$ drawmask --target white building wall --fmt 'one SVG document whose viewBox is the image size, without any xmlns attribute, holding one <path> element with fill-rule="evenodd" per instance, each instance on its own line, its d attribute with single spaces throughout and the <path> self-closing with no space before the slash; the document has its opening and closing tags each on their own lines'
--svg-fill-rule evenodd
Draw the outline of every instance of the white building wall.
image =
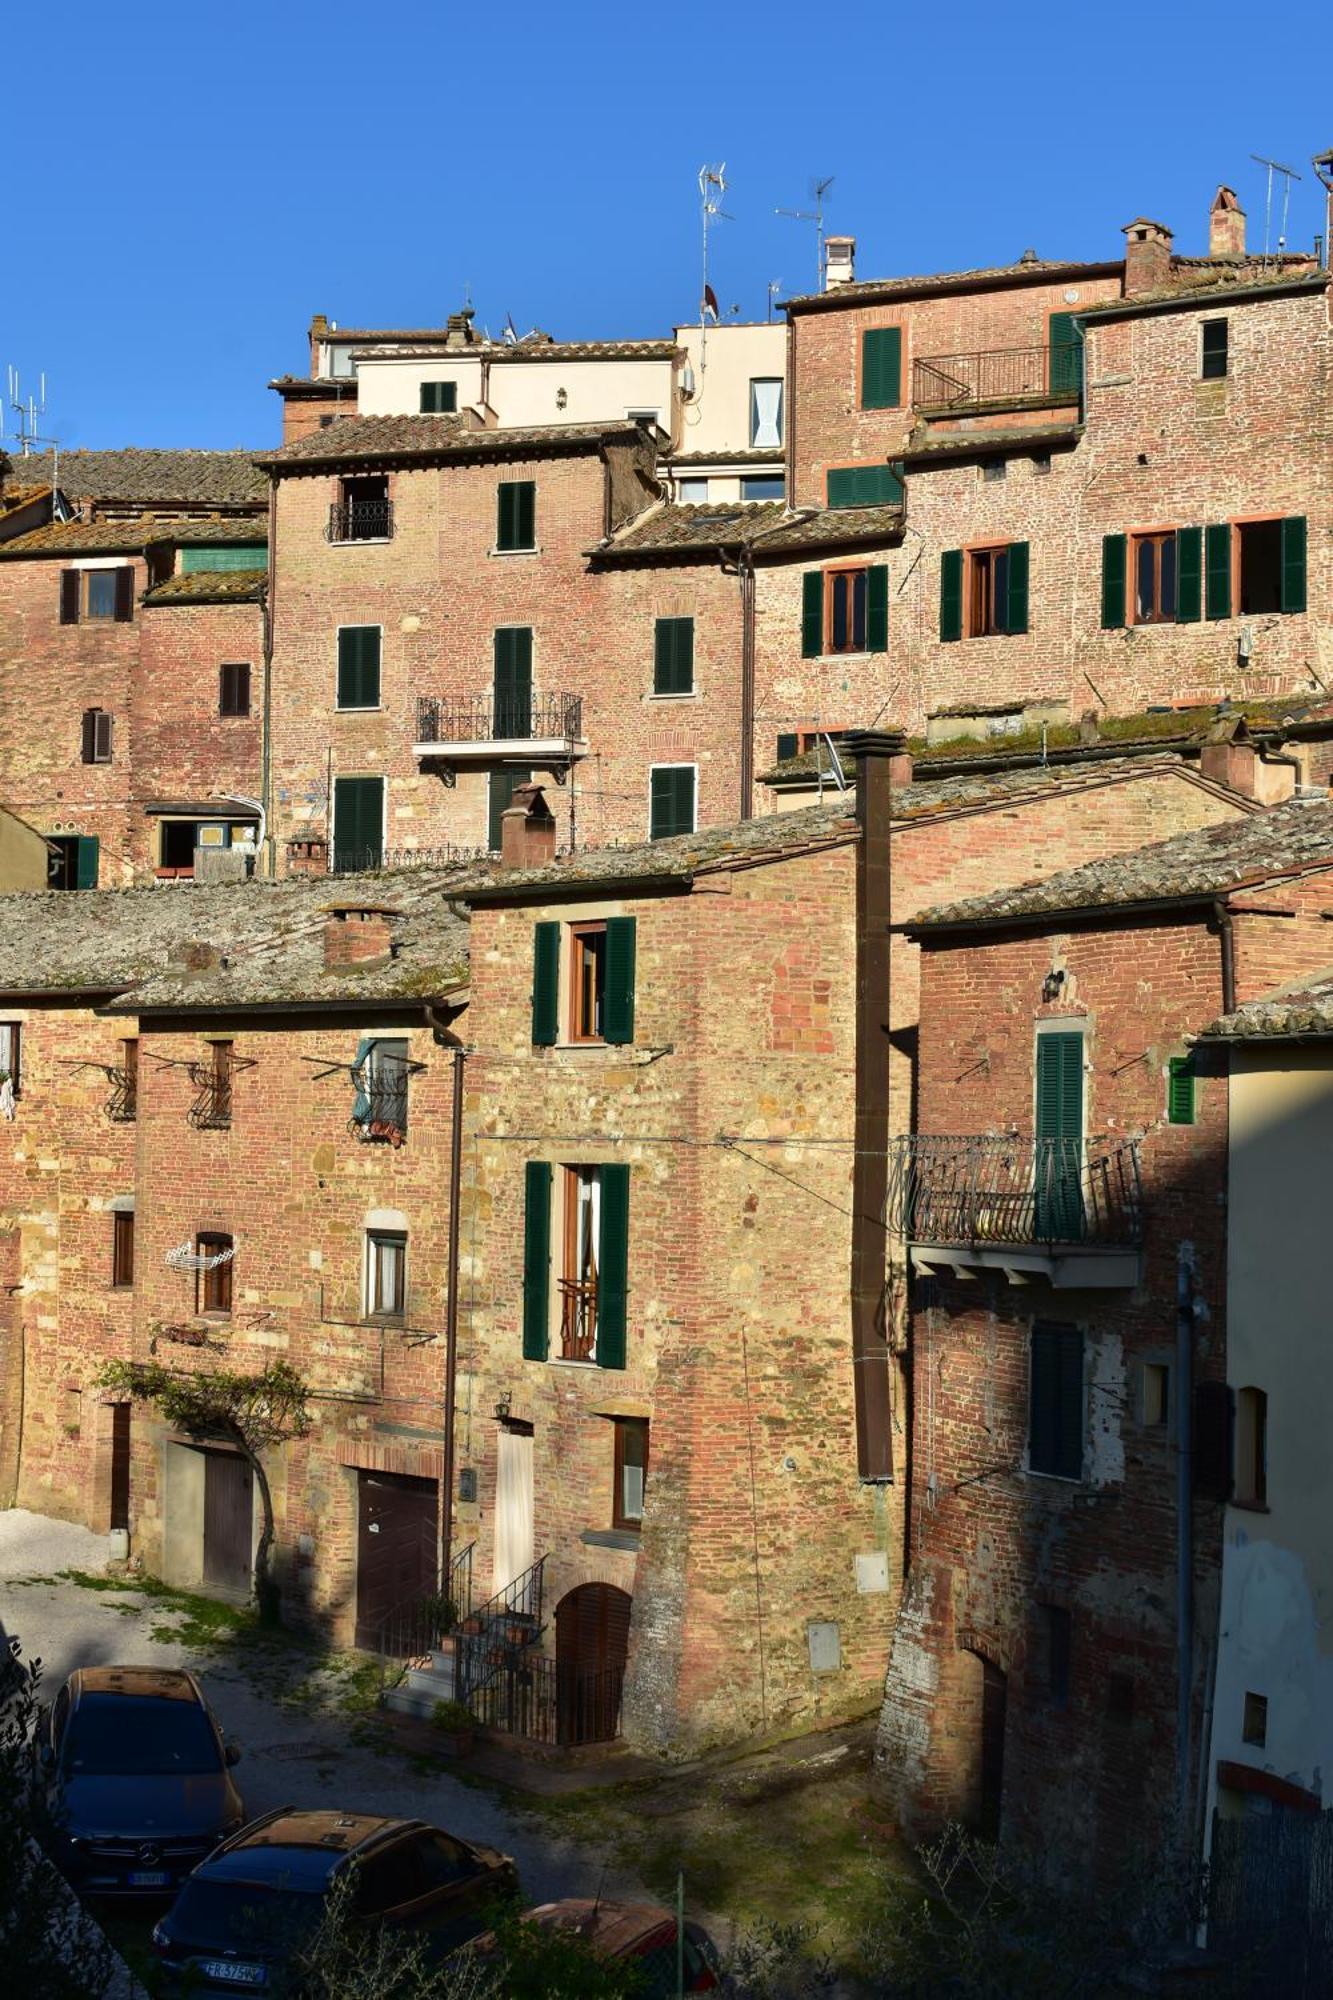
<svg viewBox="0 0 1333 2000">
<path fill-rule="evenodd" d="M 753 379 L 786 378 L 786 326 L 780 322 L 709 326 L 705 335 L 697 325 L 675 329 L 677 344 L 686 350 L 694 378 L 694 395 L 684 403 L 677 449 L 686 454 L 705 453 L 723 458 L 733 453 L 750 449 L 750 384 Z"/>
</svg>

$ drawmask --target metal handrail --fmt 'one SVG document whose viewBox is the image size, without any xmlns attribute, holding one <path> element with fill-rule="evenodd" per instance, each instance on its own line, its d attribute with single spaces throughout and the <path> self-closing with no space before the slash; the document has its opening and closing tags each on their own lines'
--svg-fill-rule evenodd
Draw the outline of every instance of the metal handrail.
<svg viewBox="0 0 1333 2000">
<path fill-rule="evenodd" d="M 433 1592 L 415 1595 L 392 1608 L 378 1626 L 376 1651 L 384 1661 L 410 1660 L 430 1652 L 471 1613 L 474 1542 L 461 1549 L 451 1563 L 449 1589 L 446 1593 Z"/>
<path fill-rule="evenodd" d="M 475 1630 L 460 1630 L 456 1657 L 458 1697 L 465 1700 L 492 1678 L 505 1661 L 535 1641 L 541 1630 L 544 1568 L 547 1557 L 543 1556 L 471 1614 L 466 1623 Z M 516 1641 L 512 1635 L 516 1629 L 523 1635 Z"/>
<path fill-rule="evenodd" d="M 106 1072 L 111 1087 L 105 1106 L 107 1116 L 114 1122 L 135 1122 L 137 1115 L 137 1073 L 123 1067 L 109 1067 Z"/>
<path fill-rule="evenodd" d="M 1079 396 L 1082 376 L 1081 346 L 1074 342 L 1043 346 L 978 351 L 916 358 L 913 366 L 912 399 L 913 407 L 954 409 L 971 404 Z"/>
<path fill-rule="evenodd" d="M 588 1361 L 594 1358 L 596 1340 L 598 1283 L 594 1275 L 584 1280 L 559 1279 L 557 1283 L 561 1304 L 560 1339 L 562 1360 Z"/>
<path fill-rule="evenodd" d="M 610 1741 L 619 1735 L 625 1669 L 622 1665 L 592 1670 L 527 1651 L 505 1661 L 485 1685 L 473 1691 L 469 1704 L 481 1724 L 533 1741 L 551 1745 Z"/>
<path fill-rule="evenodd" d="M 552 739 L 573 743 L 582 736 L 582 695 L 565 692 L 543 695 L 418 696 L 416 742 L 442 745 L 506 740 Z"/>
<path fill-rule="evenodd" d="M 919 1135 L 891 1141 L 885 1225 L 908 1242 L 938 1245 L 1088 1243 L 1140 1244 L 1142 1232 L 1142 1197 L 1138 1140 L 1044 1139 L 1006 1135 L 944 1137 Z"/>
<path fill-rule="evenodd" d="M 394 530 L 393 503 L 387 499 L 382 501 L 360 501 L 350 500 L 331 503 L 326 538 L 331 543 L 340 543 L 392 539 Z"/>
</svg>

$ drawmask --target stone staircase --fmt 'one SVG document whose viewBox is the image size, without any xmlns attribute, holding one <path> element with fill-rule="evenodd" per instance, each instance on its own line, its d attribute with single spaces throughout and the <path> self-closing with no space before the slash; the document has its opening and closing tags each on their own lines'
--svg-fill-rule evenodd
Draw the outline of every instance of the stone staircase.
<svg viewBox="0 0 1333 2000">
<path fill-rule="evenodd" d="M 411 1661 L 398 1684 L 386 1687 L 380 1702 L 389 1710 L 429 1721 L 437 1703 L 453 1699 L 466 1701 L 534 1648 L 541 1636 L 544 1557 L 479 1608 L 465 1612 L 448 1648 L 441 1645 L 438 1625 L 422 1625 L 418 1618 L 398 1619 L 395 1644 L 386 1633 L 385 1656 Z"/>
<path fill-rule="evenodd" d="M 436 1703 L 456 1698 L 456 1681 L 457 1655 L 454 1651 L 433 1650 L 430 1655 L 431 1666 L 409 1666 L 401 1683 L 385 1690 L 382 1705 L 392 1711 L 430 1721 Z"/>
</svg>

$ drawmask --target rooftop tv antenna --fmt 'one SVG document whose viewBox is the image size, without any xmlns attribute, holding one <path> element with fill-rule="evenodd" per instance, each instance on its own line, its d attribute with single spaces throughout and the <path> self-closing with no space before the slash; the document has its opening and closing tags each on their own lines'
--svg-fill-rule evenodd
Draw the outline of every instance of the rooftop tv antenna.
<svg viewBox="0 0 1333 2000">
<path fill-rule="evenodd" d="M 768 282 L 767 291 L 767 322 L 772 323 L 774 302 L 776 297 L 781 291 L 783 287 L 781 279 Z"/>
<path fill-rule="evenodd" d="M 715 221 L 735 219 L 720 206 L 726 190 L 725 161 L 715 166 L 706 164 L 700 168 L 698 177 L 702 214 L 702 285 L 700 307 L 700 372 L 701 378 L 706 364 L 706 345 L 708 318 L 710 312 L 714 323 L 719 319 L 717 300 L 709 281 L 709 247 L 710 229 Z"/>
<path fill-rule="evenodd" d="M 1275 173 L 1283 176 L 1281 229 L 1277 241 L 1277 252 L 1280 257 L 1286 248 L 1288 214 L 1291 182 L 1303 178 L 1293 167 L 1259 155 L 1250 155 L 1253 161 L 1267 169 L 1266 180 L 1265 228 L 1263 258 L 1266 263 L 1270 253 L 1270 238 L 1273 195 L 1273 178 Z"/>
<path fill-rule="evenodd" d="M 24 400 L 19 371 L 12 365 L 7 365 L 7 403 L 16 420 L 11 435 L 20 456 L 26 458 L 45 448 L 50 448 L 52 455 L 52 486 L 54 490 L 58 482 L 59 441 L 52 436 L 44 434 L 39 425 L 46 414 L 46 383 L 44 371 L 39 377 L 39 393 L 35 398 L 30 394 Z M 0 421 L 0 443 L 5 442 L 5 427 Z"/>
<path fill-rule="evenodd" d="M 817 289 L 823 290 L 825 272 L 824 239 L 825 208 L 835 176 L 813 179 L 810 184 L 810 197 L 814 203 L 814 208 L 805 211 L 779 207 L 775 210 L 776 214 L 799 220 L 815 223 L 817 240 Z"/>
</svg>

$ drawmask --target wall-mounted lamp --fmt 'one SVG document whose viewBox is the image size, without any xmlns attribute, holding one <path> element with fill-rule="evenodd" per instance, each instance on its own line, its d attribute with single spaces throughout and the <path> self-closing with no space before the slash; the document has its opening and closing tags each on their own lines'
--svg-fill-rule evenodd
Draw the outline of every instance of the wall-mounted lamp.
<svg viewBox="0 0 1333 2000">
<path fill-rule="evenodd" d="M 563 386 L 557 389 L 555 401 L 557 408 L 562 411 L 567 407 L 568 401 L 568 395 L 567 391 Z"/>
<path fill-rule="evenodd" d="M 1042 999 L 1046 1004 L 1059 1000 L 1066 978 L 1065 970 L 1054 969 L 1045 976 L 1042 986 Z"/>
<path fill-rule="evenodd" d="M 497 1421 L 505 1422 L 509 1419 L 511 1411 L 511 1398 L 508 1391 L 501 1396 L 494 1407 L 494 1413 Z"/>
</svg>

